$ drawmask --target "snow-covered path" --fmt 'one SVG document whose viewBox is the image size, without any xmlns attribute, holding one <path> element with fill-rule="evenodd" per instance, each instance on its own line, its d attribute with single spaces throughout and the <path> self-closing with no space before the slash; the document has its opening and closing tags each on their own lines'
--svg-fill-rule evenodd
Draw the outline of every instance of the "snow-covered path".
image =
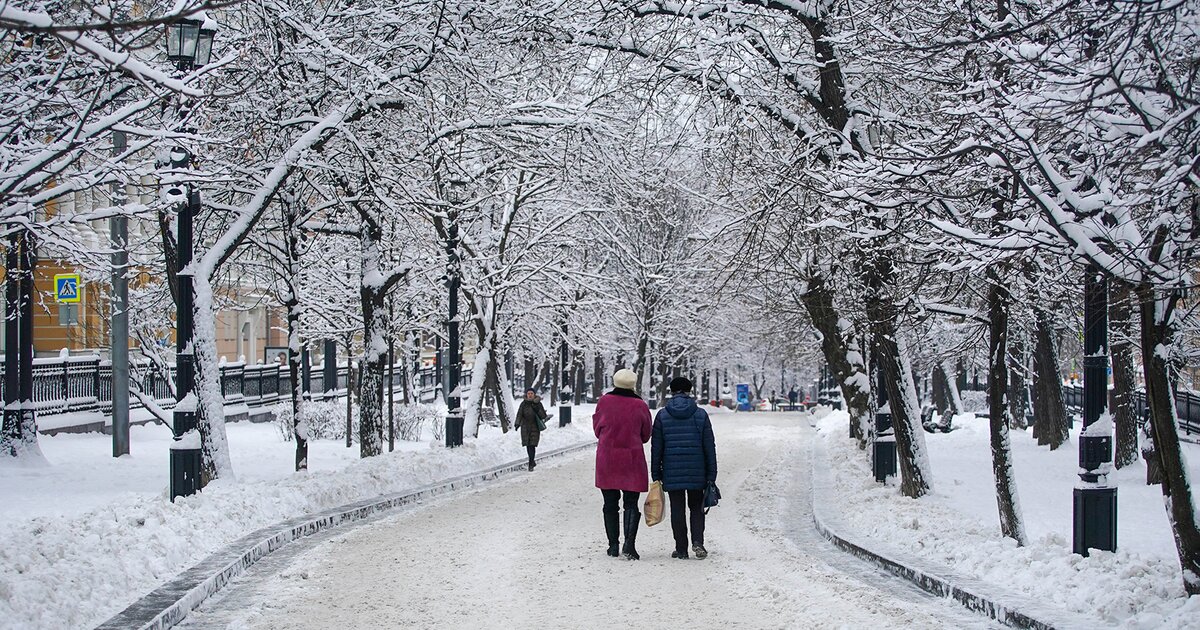
<svg viewBox="0 0 1200 630">
<path fill-rule="evenodd" d="M 807 442 L 815 437 L 804 414 L 714 414 L 724 499 L 707 520 L 708 559 L 681 561 L 668 558 L 673 545 L 668 523 L 641 529 L 637 543 L 643 559 L 637 563 L 605 556 L 599 492 L 593 487 L 593 454 L 587 453 L 539 466 L 538 470 L 420 505 L 348 531 L 327 534 L 269 558 L 187 619 L 183 628 L 312 628 L 335 627 L 508 628 L 695 627 L 707 628 L 992 627 L 991 623 L 839 552 L 814 534 L 807 508 Z"/>
</svg>

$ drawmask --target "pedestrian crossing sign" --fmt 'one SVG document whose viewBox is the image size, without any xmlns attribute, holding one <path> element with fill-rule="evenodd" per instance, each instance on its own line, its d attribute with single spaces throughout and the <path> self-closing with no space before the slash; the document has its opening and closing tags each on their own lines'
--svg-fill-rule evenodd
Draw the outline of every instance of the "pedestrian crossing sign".
<svg viewBox="0 0 1200 630">
<path fill-rule="evenodd" d="M 81 282 L 79 274 L 58 274 L 54 276 L 56 301 L 62 303 L 77 303 L 81 301 Z"/>
</svg>

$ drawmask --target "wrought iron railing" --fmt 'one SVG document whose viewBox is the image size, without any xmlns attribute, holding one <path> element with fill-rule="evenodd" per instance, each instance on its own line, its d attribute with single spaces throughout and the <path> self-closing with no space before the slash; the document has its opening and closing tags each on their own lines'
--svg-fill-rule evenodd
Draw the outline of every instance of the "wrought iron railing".
<svg viewBox="0 0 1200 630">
<path fill-rule="evenodd" d="M 112 409 L 112 364 L 96 355 L 33 359 L 33 403 L 40 416 L 85 411 L 99 411 L 108 415 Z M 279 403 L 292 390 L 289 370 L 282 364 L 248 365 L 239 362 L 220 365 L 222 393 L 227 404 L 244 404 L 251 408 L 267 407 Z M 172 386 L 176 371 L 173 365 L 164 366 L 142 362 L 131 364 L 130 385 L 163 409 L 172 409 L 175 403 Z M 415 399 L 425 402 L 433 401 L 441 392 L 434 367 L 418 369 L 415 380 Z M 323 365 L 311 365 L 307 395 L 319 397 L 325 394 Z M 342 364 L 337 367 L 337 377 L 333 394 L 344 396 L 350 366 Z M 393 391 L 402 391 L 402 372 L 397 364 L 390 384 Z M 5 364 L 0 359 L 0 410 L 3 406 Z M 130 407 L 135 409 L 145 406 L 136 396 L 130 396 Z M 470 384 L 470 370 L 463 370 L 462 385 Z"/>
<path fill-rule="evenodd" d="M 1200 395 L 1189 391 L 1178 391 L 1175 396 L 1175 401 L 1179 424 L 1179 428 L 1187 435 L 1200 434 Z M 1064 402 L 1069 409 L 1076 413 L 1081 413 L 1083 402 L 1083 386 L 1078 384 L 1071 383 L 1063 385 Z M 1145 390 L 1136 390 L 1133 397 L 1133 403 L 1137 416 L 1144 421 L 1149 418 Z"/>
</svg>

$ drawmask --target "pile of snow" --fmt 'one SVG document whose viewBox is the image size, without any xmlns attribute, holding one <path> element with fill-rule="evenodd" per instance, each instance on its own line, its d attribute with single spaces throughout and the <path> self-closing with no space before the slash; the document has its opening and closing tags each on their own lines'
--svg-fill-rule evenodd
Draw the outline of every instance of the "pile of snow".
<svg viewBox="0 0 1200 630">
<path fill-rule="evenodd" d="M 848 417 L 844 412 L 834 412 L 820 420 L 819 427 L 838 506 L 828 506 L 839 513 L 847 534 L 863 537 L 870 547 L 885 553 L 889 548 L 1032 598 L 1044 604 L 1098 619 L 1102 623 L 1137 628 L 1200 628 L 1200 597 L 1186 597 L 1159 486 L 1145 486 L 1145 466 L 1139 462 L 1112 475 L 1118 486 L 1118 550 L 1114 553 L 1093 550 L 1087 559 L 1072 553 L 1072 491 L 1078 479 L 1076 431 L 1070 443 L 1055 451 L 1037 445 L 1029 432 L 1014 431 L 1011 436 L 1019 498 L 1030 543 L 1022 548 L 1001 535 L 991 472 L 987 419 L 965 415 L 955 418 L 956 431 L 925 436 L 936 482 L 931 495 L 916 501 L 902 496 L 894 483 L 886 486 L 873 482 L 867 455 L 845 436 Z M 1190 478 L 1200 478 L 1200 466 L 1192 465 Z M 1199 452 L 1191 454 L 1190 462 L 1200 462 Z"/>
<path fill-rule="evenodd" d="M 525 457 L 517 435 L 489 427 L 457 449 L 447 449 L 435 443 L 397 442 L 398 451 L 365 460 L 357 459 L 358 449 L 327 441 L 310 442 L 310 471 L 292 473 L 294 445 L 283 441 L 276 426 L 238 423 L 227 426 L 237 481 L 217 480 L 198 495 L 171 503 L 166 500 L 168 431 L 165 427 L 135 427 L 131 434 L 133 457 L 110 458 L 109 437 L 101 435 L 66 435 L 40 440 L 48 463 L 40 465 L 5 463 L 0 479 L 0 540 L 0 628 L 65 628 L 97 625 L 222 546 L 250 532 L 287 519 L 378 496 L 406 490 Z M 576 422 L 560 430 L 553 422 L 541 439 L 542 450 L 593 440 L 589 412 L 576 409 Z"/>
</svg>

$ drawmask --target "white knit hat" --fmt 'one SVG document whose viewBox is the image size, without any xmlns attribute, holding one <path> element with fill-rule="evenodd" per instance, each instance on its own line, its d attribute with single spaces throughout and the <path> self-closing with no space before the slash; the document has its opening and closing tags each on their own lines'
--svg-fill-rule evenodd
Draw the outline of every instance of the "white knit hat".
<svg viewBox="0 0 1200 630">
<path fill-rule="evenodd" d="M 637 382 L 637 377 L 635 373 L 628 369 L 620 369 L 613 375 L 613 383 L 616 388 L 628 389 L 632 390 L 635 389 Z"/>
</svg>

